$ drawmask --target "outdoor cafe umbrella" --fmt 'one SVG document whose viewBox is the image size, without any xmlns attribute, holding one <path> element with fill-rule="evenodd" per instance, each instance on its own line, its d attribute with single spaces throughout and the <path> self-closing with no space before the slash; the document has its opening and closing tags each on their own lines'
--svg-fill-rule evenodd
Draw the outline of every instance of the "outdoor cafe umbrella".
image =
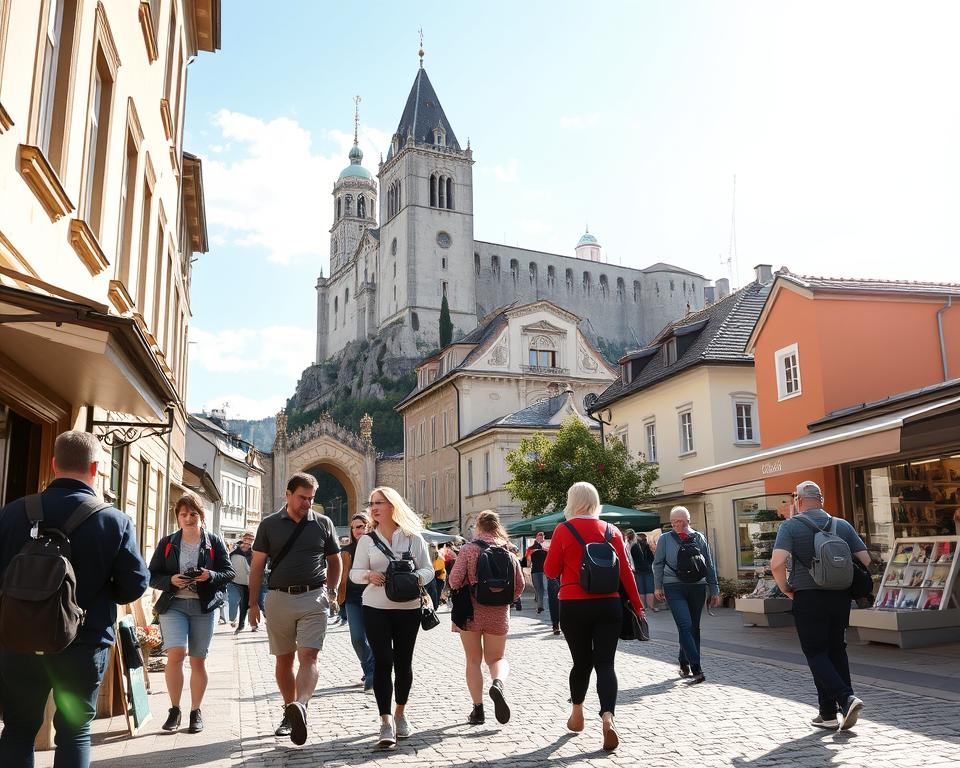
<svg viewBox="0 0 960 768">
<path fill-rule="evenodd" d="M 639 510 L 604 504 L 601 508 L 600 519 L 610 523 L 622 529 L 631 528 L 642 531 L 658 528 L 660 524 L 659 514 L 651 510 Z M 529 524 L 529 528 L 532 533 L 540 532 L 551 533 L 557 525 L 564 521 L 564 509 L 526 520 L 520 522 Z M 521 535 L 520 533 L 514 534 L 511 527 L 510 535 Z"/>
</svg>

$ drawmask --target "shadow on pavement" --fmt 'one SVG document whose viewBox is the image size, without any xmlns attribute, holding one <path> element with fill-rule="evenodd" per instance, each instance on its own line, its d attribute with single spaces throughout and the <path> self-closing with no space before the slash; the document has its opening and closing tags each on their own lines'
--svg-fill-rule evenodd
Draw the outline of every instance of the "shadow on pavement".
<svg viewBox="0 0 960 768">
<path fill-rule="evenodd" d="M 854 731 L 833 732 L 825 731 L 818 731 L 807 736 L 788 742 L 753 760 L 748 760 L 738 757 L 733 758 L 731 765 L 741 768 L 779 768 L 785 765 L 806 765 L 827 766 L 832 765 L 835 757 L 843 758 L 842 746 L 857 737 Z M 830 748 L 833 744 L 837 748 Z"/>
</svg>

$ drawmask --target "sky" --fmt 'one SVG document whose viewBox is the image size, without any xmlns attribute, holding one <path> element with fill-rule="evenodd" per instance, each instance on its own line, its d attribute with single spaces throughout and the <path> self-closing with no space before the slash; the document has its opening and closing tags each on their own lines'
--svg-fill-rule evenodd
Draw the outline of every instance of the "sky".
<svg viewBox="0 0 960 768">
<path fill-rule="evenodd" d="M 333 215 L 332 188 L 353 142 L 353 97 L 360 94 L 360 140 L 365 166 L 374 173 L 396 127 L 418 67 L 419 28 L 423 28 L 426 69 L 461 146 L 469 140 L 474 153 L 474 235 L 479 239 L 569 255 L 587 226 L 601 243 L 606 261 L 641 268 L 662 260 L 738 286 L 752 280 L 753 266 L 763 262 L 798 274 L 960 282 L 960 60 L 958 3 L 637 1 L 631 2 L 463 2 L 420 13 L 405 3 L 229 0 L 222 4 L 222 51 L 202 54 L 189 67 L 185 149 L 202 157 L 210 249 L 194 263 L 188 405 L 191 411 L 225 406 L 229 418 L 258 418 L 277 413 L 315 355 L 316 277 L 328 273 L 329 230 Z"/>
</svg>

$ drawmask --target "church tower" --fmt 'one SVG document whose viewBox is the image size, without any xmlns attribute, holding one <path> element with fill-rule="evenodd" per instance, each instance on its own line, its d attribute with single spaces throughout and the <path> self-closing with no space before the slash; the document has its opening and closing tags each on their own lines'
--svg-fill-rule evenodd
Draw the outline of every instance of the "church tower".
<svg viewBox="0 0 960 768">
<path fill-rule="evenodd" d="M 380 327 L 399 321 L 412 329 L 417 340 L 435 347 L 439 342 L 439 316 L 443 296 L 447 298 L 456 337 L 459 331 L 465 334 L 476 326 L 476 276 L 474 265 L 472 149 L 462 149 L 423 66 L 423 49 L 419 50 L 420 64 L 385 161 L 380 163 L 380 260 L 378 296 Z"/>
<path fill-rule="evenodd" d="M 334 199 L 333 224 L 330 230 L 330 272 L 332 276 L 352 258 L 365 230 L 376 227 L 377 186 L 372 174 L 362 166 L 363 153 L 358 144 L 359 114 L 355 108 L 355 130 L 354 143 L 348 155 L 350 164 L 341 172 L 332 193 Z M 354 99 L 358 107 L 359 96 Z"/>
</svg>

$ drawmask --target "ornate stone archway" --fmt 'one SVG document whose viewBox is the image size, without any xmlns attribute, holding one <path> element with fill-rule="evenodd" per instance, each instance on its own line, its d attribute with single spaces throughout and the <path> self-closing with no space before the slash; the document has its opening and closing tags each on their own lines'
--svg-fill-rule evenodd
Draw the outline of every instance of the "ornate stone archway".
<svg viewBox="0 0 960 768">
<path fill-rule="evenodd" d="M 371 421 L 367 415 L 362 422 L 360 435 L 341 427 L 324 414 L 319 421 L 302 428 L 288 436 L 286 432 L 286 415 L 282 410 L 277 417 L 277 434 L 274 445 L 273 462 L 273 497 L 282 504 L 287 480 L 294 473 L 320 469 L 330 473 L 340 482 L 347 494 L 348 508 L 351 514 L 358 510 L 376 484 L 376 453 L 370 438 Z"/>
</svg>

